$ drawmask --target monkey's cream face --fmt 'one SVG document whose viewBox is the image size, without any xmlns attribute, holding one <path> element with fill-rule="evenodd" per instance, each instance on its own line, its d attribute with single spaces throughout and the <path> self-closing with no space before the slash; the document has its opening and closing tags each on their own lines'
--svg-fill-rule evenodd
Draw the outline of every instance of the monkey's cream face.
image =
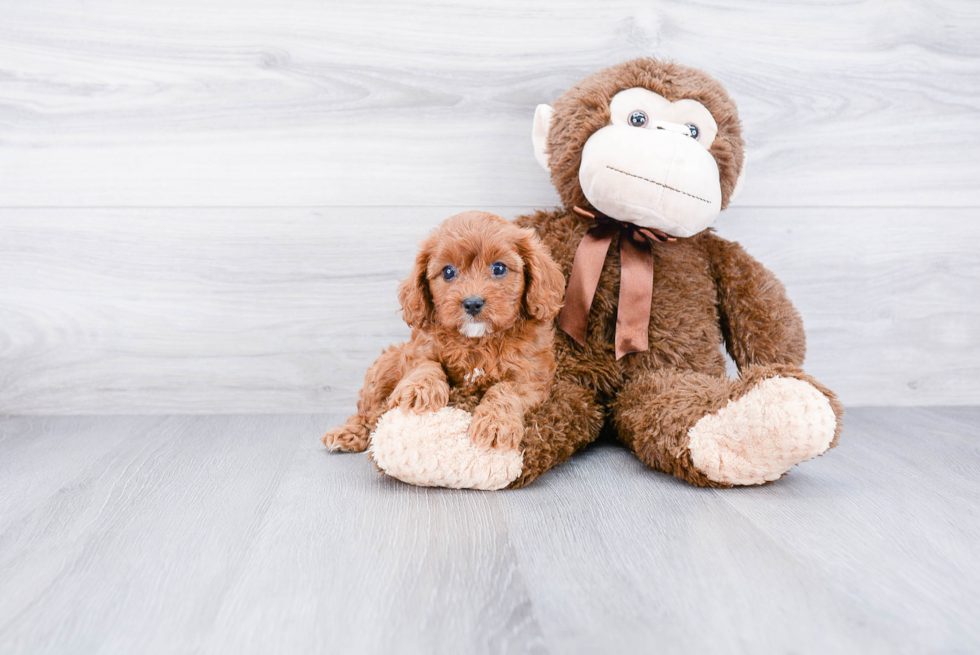
<svg viewBox="0 0 980 655">
<path fill-rule="evenodd" d="M 610 124 L 593 133 L 584 144 L 579 172 L 579 181 L 584 195 L 595 208 L 613 218 L 643 227 L 658 229 L 672 236 L 687 237 L 702 231 L 714 221 L 721 209 L 722 195 L 718 165 L 709 150 L 717 134 L 717 123 L 705 106 L 690 98 L 673 102 L 645 88 L 631 88 L 615 94 L 610 103 Z M 550 108 L 545 105 L 538 108 L 534 137 L 537 149 L 543 135 L 546 140 Z"/>
</svg>

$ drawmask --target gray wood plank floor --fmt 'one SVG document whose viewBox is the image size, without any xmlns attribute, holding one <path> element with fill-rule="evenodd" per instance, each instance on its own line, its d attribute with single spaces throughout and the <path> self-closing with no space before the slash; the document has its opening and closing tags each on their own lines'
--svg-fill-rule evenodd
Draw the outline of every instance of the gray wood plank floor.
<svg viewBox="0 0 980 655">
<path fill-rule="evenodd" d="M 490 493 L 419 489 L 381 477 L 362 456 L 328 455 L 315 438 L 340 416 L 14 417 L 0 420 L 0 653 L 383 653 L 577 653 L 614 652 L 864 653 L 975 652 L 980 648 L 980 566 L 975 555 L 980 547 L 980 408 L 851 409 L 842 446 L 768 487 L 720 491 L 696 489 L 650 471 L 615 444 L 596 445 L 525 490 Z"/>
</svg>

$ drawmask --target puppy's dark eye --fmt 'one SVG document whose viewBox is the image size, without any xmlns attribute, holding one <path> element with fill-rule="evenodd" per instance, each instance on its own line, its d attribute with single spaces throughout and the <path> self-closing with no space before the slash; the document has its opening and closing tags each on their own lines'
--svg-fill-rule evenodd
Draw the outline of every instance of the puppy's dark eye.
<svg viewBox="0 0 980 655">
<path fill-rule="evenodd" d="M 647 116 L 644 112 L 639 110 L 635 110 L 630 114 L 629 118 L 629 122 L 631 126 L 637 127 L 641 127 L 645 126 L 648 120 Z"/>
<path fill-rule="evenodd" d="M 453 266 L 449 265 L 444 268 L 442 272 L 443 278 L 447 281 L 451 281 L 456 278 L 457 274 L 456 270 Z"/>
<path fill-rule="evenodd" d="M 494 262 L 491 266 L 492 276 L 499 278 L 504 276 L 507 274 L 508 270 L 507 266 L 501 262 Z"/>
<path fill-rule="evenodd" d="M 692 124 L 688 124 L 687 126 L 690 132 L 690 136 L 695 139 L 698 139 L 700 133 L 699 129 L 696 125 Z"/>
</svg>

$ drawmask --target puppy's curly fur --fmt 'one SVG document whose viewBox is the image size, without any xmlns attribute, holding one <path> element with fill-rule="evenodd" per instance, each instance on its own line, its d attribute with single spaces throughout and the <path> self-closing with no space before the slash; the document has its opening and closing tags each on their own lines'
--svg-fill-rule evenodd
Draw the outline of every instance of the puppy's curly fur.
<svg viewBox="0 0 980 655">
<path fill-rule="evenodd" d="M 533 231 L 520 228 L 498 216 L 472 210 L 449 218 L 422 243 L 411 275 L 400 285 L 399 294 L 404 320 L 413 328 L 410 341 L 388 348 L 368 370 L 358 401 L 358 410 L 345 424 L 326 433 L 321 440 L 330 450 L 364 451 L 381 414 L 394 407 L 419 413 L 437 411 L 451 402 L 474 410 L 469 435 L 479 445 L 516 449 L 524 434 L 524 413 L 547 399 L 556 368 L 553 350 L 554 319 L 560 310 L 564 289 L 563 275 Z M 482 309 L 471 315 L 462 304 L 468 301 L 483 300 Z"/>
</svg>

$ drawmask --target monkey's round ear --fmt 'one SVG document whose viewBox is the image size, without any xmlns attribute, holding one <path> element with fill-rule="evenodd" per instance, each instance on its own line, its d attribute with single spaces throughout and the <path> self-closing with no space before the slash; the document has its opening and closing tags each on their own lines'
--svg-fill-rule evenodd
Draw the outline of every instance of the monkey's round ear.
<svg viewBox="0 0 980 655">
<path fill-rule="evenodd" d="M 550 171 L 549 160 L 549 154 L 547 153 L 548 135 L 551 120 L 554 110 L 550 105 L 544 104 L 538 104 L 535 110 L 532 132 L 532 139 L 535 158 L 545 171 Z"/>
</svg>

